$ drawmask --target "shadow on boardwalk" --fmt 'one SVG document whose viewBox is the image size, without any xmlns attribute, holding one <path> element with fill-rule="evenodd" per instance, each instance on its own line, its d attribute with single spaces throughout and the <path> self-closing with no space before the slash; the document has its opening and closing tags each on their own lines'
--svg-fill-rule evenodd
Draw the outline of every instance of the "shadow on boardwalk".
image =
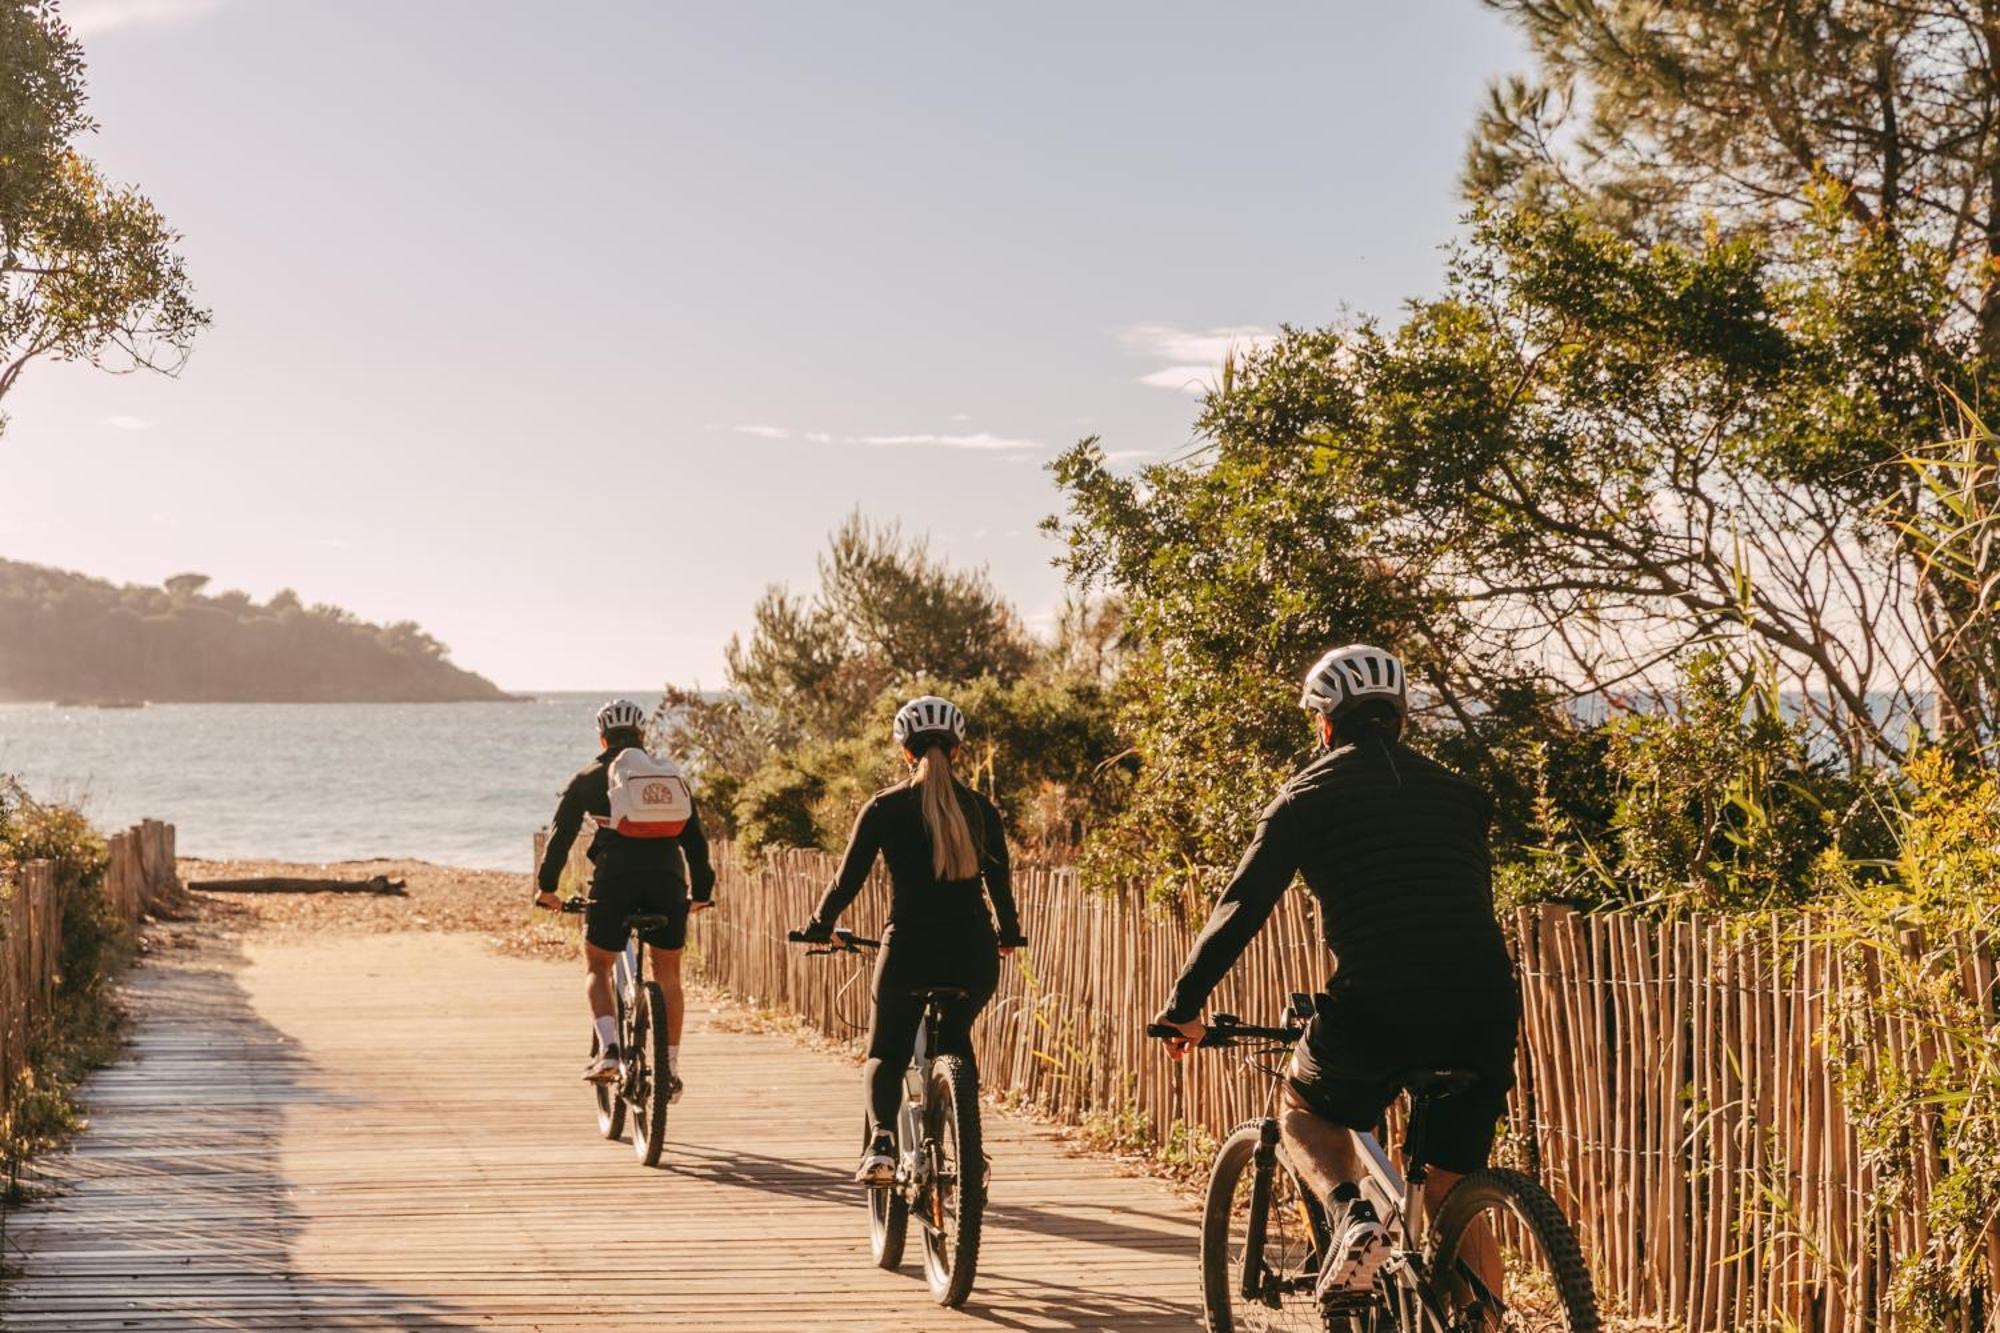
<svg viewBox="0 0 2000 1333">
<path fill-rule="evenodd" d="M 1005 1268 L 995 1269 L 989 1250 L 980 1273 L 1002 1277 L 1009 1294 L 1005 1309 L 986 1305 L 979 1287 L 959 1313 L 967 1319 L 1001 1328 L 1052 1330 L 1101 1330 L 1162 1327 L 1196 1327 L 1200 1311 L 1189 1302 L 1123 1293 L 1114 1295 Z M 999 1228 L 1035 1233 L 1063 1246 L 1106 1245 L 1184 1261 L 1192 1283 L 1196 1256 L 1191 1252 L 1184 1218 L 1083 1204 L 1063 1212 L 995 1200 L 985 1210 L 989 1237 Z M 848 1170 L 762 1154 L 735 1147 L 676 1142 L 665 1169 L 710 1184 L 763 1191 L 806 1202 L 852 1206 L 858 1189 Z M 902 1272 L 922 1285 L 920 1243 L 915 1225 Z M 1158 1218 L 1167 1228 L 1151 1229 L 1119 1219 L 1127 1217 Z"/>
<path fill-rule="evenodd" d="M 129 993 L 135 1013 L 129 1046 L 118 1064 L 93 1076 L 84 1090 L 92 1124 L 71 1148 L 31 1165 L 27 1182 L 38 1198 L 6 1218 L 8 1284 L 0 1292 L 0 1327 L 86 1333 L 114 1329 L 459 1329 L 483 1323 L 464 1310 L 362 1283 L 321 1281 L 302 1275 L 292 1256 L 303 1222 L 282 1163 L 286 1117 L 298 1106 L 342 1104 L 285 1036 L 255 1015 L 239 977 L 246 961 L 235 941 L 188 932 L 160 940 L 171 945 L 133 975 Z"/>
</svg>

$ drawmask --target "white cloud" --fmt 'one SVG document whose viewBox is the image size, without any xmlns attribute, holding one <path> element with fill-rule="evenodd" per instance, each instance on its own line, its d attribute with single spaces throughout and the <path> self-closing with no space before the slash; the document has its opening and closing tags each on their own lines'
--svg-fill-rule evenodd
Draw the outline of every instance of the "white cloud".
<svg viewBox="0 0 2000 1333">
<path fill-rule="evenodd" d="M 220 9 L 223 0 L 69 0 L 61 9 L 62 17 L 77 37 L 85 38 L 129 28 L 170 25 L 204 17 Z"/>
<path fill-rule="evenodd" d="M 928 447 L 982 451 L 1030 451 L 1044 448 L 1039 441 L 999 436 L 986 433 L 965 434 L 915 433 L 856 437 L 858 442 L 874 446 L 899 447 Z"/>
<path fill-rule="evenodd" d="M 102 424 L 113 429 L 124 431 L 142 431 L 150 428 L 150 422 L 141 417 L 121 414 L 104 418 Z"/>
<path fill-rule="evenodd" d="M 1132 355 L 1170 363 L 1139 377 L 1140 383 L 1199 396 L 1213 387 L 1222 362 L 1232 351 L 1238 354 L 1268 346 L 1277 336 L 1271 331 L 1255 325 L 1229 326 L 1203 330 L 1190 330 L 1159 323 L 1140 323 L 1120 331 L 1120 340 Z"/>
<path fill-rule="evenodd" d="M 1010 454 L 1038 451 L 1045 448 L 1039 441 L 984 433 L 956 433 L 922 432 L 865 434 L 837 434 L 825 431 L 795 431 L 789 428 L 769 425 L 745 424 L 732 427 L 735 432 L 770 441 L 801 440 L 808 443 L 823 445 L 948 449 Z"/>
</svg>

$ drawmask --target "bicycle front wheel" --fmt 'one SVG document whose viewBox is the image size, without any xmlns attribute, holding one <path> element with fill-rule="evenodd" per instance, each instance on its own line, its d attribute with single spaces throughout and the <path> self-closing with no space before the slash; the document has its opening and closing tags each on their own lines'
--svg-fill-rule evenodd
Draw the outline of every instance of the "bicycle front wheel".
<svg viewBox="0 0 2000 1333">
<path fill-rule="evenodd" d="M 1509 1169 L 1489 1168 L 1470 1174 L 1447 1194 L 1432 1228 L 1431 1286 L 1437 1307 L 1448 1314 L 1447 1326 L 1485 1333 L 1598 1333 L 1600 1326 L 1592 1281 L 1573 1231 L 1558 1206 L 1533 1178 Z"/>
<path fill-rule="evenodd" d="M 1266 1132 L 1265 1121 L 1242 1124 L 1224 1142 L 1215 1159 L 1206 1196 L 1201 1242 L 1205 1321 L 1209 1333 L 1323 1333 L 1334 1325 L 1314 1297 L 1318 1251 L 1312 1210 L 1281 1143 L 1271 1144 L 1268 1171 L 1257 1160 Z"/>
<path fill-rule="evenodd" d="M 626 1055 L 631 1065 L 627 1082 L 633 1093 L 631 1108 L 632 1141 L 635 1154 L 646 1167 L 657 1166 L 664 1149 L 668 1102 L 668 1010 L 663 994 L 656 982 L 645 983 L 634 1012 L 632 1050 Z"/>
<path fill-rule="evenodd" d="M 946 1308 L 962 1305 L 972 1289 L 977 1264 L 985 1199 L 986 1174 L 976 1080 L 972 1067 L 959 1057 L 945 1054 L 932 1062 L 925 1091 L 924 1136 L 930 1169 L 929 1180 L 917 1204 L 924 1229 L 925 1270 L 934 1299 Z"/>
</svg>

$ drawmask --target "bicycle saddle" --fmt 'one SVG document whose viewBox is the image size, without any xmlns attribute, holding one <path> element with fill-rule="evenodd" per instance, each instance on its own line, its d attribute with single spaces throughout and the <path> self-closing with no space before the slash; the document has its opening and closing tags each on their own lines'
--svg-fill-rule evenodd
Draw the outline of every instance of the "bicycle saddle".
<svg viewBox="0 0 2000 1333">
<path fill-rule="evenodd" d="M 624 917 L 624 923 L 628 930 L 648 930 L 668 925 L 675 918 L 659 914 L 635 914 Z"/>
<path fill-rule="evenodd" d="M 969 993 L 966 989 L 958 987 L 943 986 L 922 987 L 911 992 L 912 997 L 924 1000 L 958 1000 L 967 998 Z"/>
<path fill-rule="evenodd" d="M 1399 1080 L 1414 1098 L 1442 1098 L 1464 1093 L 1480 1082 L 1480 1075 L 1475 1071 L 1456 1069 L 1424 1069 L 1408 1071 Z"/>
</svg>

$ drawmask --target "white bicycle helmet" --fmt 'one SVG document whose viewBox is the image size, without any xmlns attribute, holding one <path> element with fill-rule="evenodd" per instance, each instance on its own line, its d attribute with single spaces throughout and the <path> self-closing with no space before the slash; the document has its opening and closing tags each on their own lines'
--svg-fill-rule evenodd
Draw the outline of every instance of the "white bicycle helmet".
<svg viewBox="0 0 2000 1333">
<path fill-rule="evenodd" d="M 955 746 L 964 739 L 967 724 L 963 714 L 952 702 L 937 696 L 924 696 L 906 703 L 896 714 L 893 725 L 893 738 L 898 746 L 916 753 L 919 739 L 928 738 Z"/>
<path fill-rule="evenodd" d="M 624 728 L 640 728 L 644 723 L 646 715 L 639 705 L 626 699 L 618 699 L 606 703 L 596 712 L 595 720 L 600 734 L 607 735 L 614 730 Z"/>
<path fill-rule="evenodd" d="M 1391 704 L 1400 719 L 1407 713 L 1405 669 L 1399 659 L 1390 652 L 1372 646 L 1356 644 L 1333 649 L 1320 658 L 1306 674 L 1300 706 L 1335 721 L 1362 704 L 1373 701 Z"/>
</svg>

